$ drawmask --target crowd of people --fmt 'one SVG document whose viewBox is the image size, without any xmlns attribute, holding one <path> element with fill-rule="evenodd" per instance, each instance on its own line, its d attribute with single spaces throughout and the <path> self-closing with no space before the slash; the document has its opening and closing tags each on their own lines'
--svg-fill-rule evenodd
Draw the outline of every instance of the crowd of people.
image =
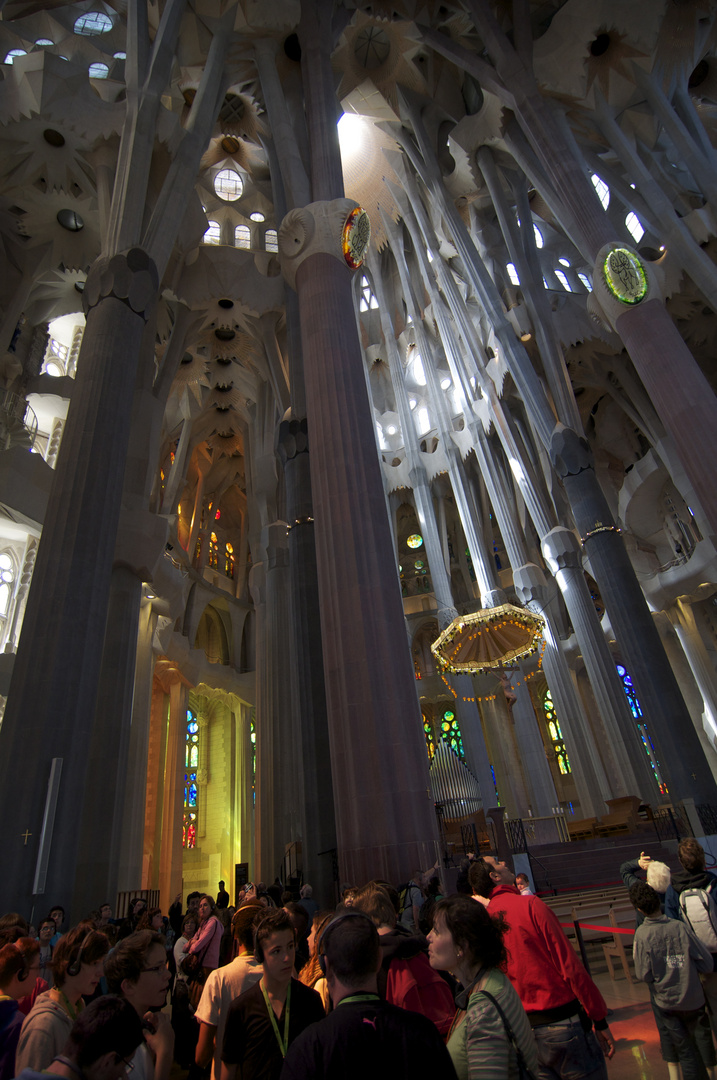
<svg viewBox="0 0 717 1080">
<path fill-rule="evenodd" d="M 247 884 L 232 907 L 223 881 L 216 896 L 191 892 L 184 907 L 178 894 L 167 915 L 138 898 L 124 919 L 114 919 L 108 904 L 63 934 L 65 911 L 55 906 L 35 931 L 16 912 L 0 917 L 0 1080 L 31 1080 L 47 1072 L 75 1080 L 118 1080 L 131 1071 L 133 1080 L 169 1080 L 171 1070 L 187 1070 L 189 1080 L 307 1080 L 311 1078 L 459 1078 L 463 1080 L 607 1080 L 606 1060 L 615 1053 L 604 1001 L 552 912 L 502 860 L 489 856 L 473 858 L 456 893 L 443 897 L 435 868 L 398 887 L 380 880 L 345 889 L 337 909 L 320 910 L 306 884 L 297 900 L 280 885 Z M 714 957 L 717 952 L 717 916 L 712 950 L 706 940 L 713 876 L 705 869 L 704 852 L 694 840 L 680 845 L 681 874 L 644 856 L 620 868 L 638 914 L 634 956 L 637 975 L 648 983 L 665 1061 L 682 1067 L 684 1080 L 706 1080 L 716 1060 L 706 1003 L 717 997 Z M 707 895 L 707 917 L 700 922 L 695 893 Z"/>
</svg>

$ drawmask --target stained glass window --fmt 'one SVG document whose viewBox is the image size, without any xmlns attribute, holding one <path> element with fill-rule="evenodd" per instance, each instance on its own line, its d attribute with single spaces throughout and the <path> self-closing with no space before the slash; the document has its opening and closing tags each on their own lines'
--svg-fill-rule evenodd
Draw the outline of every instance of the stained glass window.
<svg viewBox="0 0 717 1080">
<path fill-rule="evenodd" d="M 85 36 L 93 36 L 105 33 L 112 29 L 112 21 L 108 15 L 102 12 L 94 11 L 90 11 L 78 17 L 74 24 L 74 29 L 75 33 Z"/>
<path fill-rule="evenodd" d="M 216 533 L 212 532 L 210 536 L 209 545 L 208 558 L 207 562 L 210 567 L 216 569 L 218 568 L 218 539 Z"/>
<path fill-rule="evenodd" d="M 515 266 L 511 261 L 506 266 L 507 271 L 510 282 L 514 285 L 519 286 L 520 284 L 520 279 Z"/>
<path fill-rule="evenodd" d="M 196 847 L 198 802 L 197 772 L 198 768 L 199 728 L 196 716 L 192 709 L 188 709 L 186 713 L 184 790 L 183 829 L 183 848 L 192 848 Z"/>
<path fill-rule="evenodd" d="M 451 709 L 447 709 L 444 713 L 440 722 L 441 736 L 450 746 L 461 759 L 465 759 L 461 733 L 456 715 Z"/>
<path fill-rule="evenodd" d="M 423 537 L 419 534 L 413 534 L 407 537 L 406 542 L 409 548 L 414 549 L 420 548 L 423 544 Z"/>
<path fill-rule="evenodd" d="M 433 728 L 432 722 L 424 716 L 423 726 L 429 760 L 432 760 L 435 752 L 435 744 Z"/>
<path fill-rule="evenodd" d="M 267 229 L 265 233 L 265 251 L 272 253 L 278 253 L 278 235 L 277 230 Z"/>
<path fill-rule="evenodd" d="M 495 793 L 496 802 L 497 806 L 501 806 L 498 790 L 494 766 L 491 764 L 490 766 L 493 782 Z"/>
<path fill-rule="evenodd" d="M 633 686 L 631 678 L 625 667 L 620 664 L 616 664 L 617 670 L 622 682 L 632 714 L 636 721 L 639 732 L 652 769 L 661 794 L 668 795 L 668 789 L 662 778 L 654 744 L 643 718 L 640 703 Z"/>
<path fill-rule="evenodd" d="M 232 544 L 228 543 L 227 542 L 225 552 L 225 572 L 226 576 L 232 579 L 234 578 L 234 556 Z"/>
<path fill-rule="evenodd" d="M 256 732 L 255 715 L 253 712 L 250 724 L 251 760 L 252 792 L 252 801 L 255 805 L 256 789 Z"/>
<path fill-rule="evenodd" d="M 552 698 L 551 692 L 547 690 L 543 703 L 548 731 L 553 747 L 560 773 L 564 775 L 570 774 L 571 769 L 569 760 L 565 746 L 559 721 Z"/>
</svg>

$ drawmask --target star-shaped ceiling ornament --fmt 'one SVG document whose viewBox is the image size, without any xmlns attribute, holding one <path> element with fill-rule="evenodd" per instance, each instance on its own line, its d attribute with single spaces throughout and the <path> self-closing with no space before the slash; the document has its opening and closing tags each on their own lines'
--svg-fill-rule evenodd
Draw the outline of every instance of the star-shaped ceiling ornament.
<svg viewBox="0 0 717 1080">
<path fill-rule="evenodd" d="M 587 77 L 586 96 L 590 95 L 594 82 L 597 84 L 606 100 L 610 101 L 617 91 L 622 96 L 626 88 L 631 94 L 634 90 L 634 82 L 630 65 L 631 60 L 644 58 L 646 54 L 632 45 L 628 39 L 628 35 L 619 33 L 615 27 L 606 25 L 599 28 L 595 37 L 588 47 L 588 54 L 586 60 Z"/>
</svg>

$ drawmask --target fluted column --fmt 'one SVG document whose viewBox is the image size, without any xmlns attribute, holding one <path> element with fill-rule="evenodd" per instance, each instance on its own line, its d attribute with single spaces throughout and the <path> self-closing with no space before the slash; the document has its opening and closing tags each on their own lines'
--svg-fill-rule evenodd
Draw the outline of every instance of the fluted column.
<svg viewBox="0 0 717 1080">
<path fill-rule="evenodd" d="M 359 881 L 382 875 L 391 880 L 435 858 L 436 829 L 428 783 L 428 771 L 413 670 L 405 639 L 404 617 L 361 353 L 355 327 L 350 275 L 336 239 L 354 206 L 348 199 L 293 210 L 283 221 L 279 240 L 284 271 L 299 296 L 308 422 L 312 448 L 311 468 L 324 657 L 341 876 Z M 312 116 L 310 127 L 323 121 Z"/>
<path fill-rule="evenodd" d="M 567 661 L 560 645 L 560 638 L 549 608 L 550 596 L 544 572 L 533 563 L 514 569 L 514 584 L 518 596 L 528 609 L 545 618 L 543 668 L 559 718 L 570 761 L 583 817 L 599 816 L 605 813 L 605 799 L 610 798 L 612 793 L 595 741 L 588 717 L 578 696 Z"/>
<path fill-rule="evenodd" d="M 304 879 L 311 884 L 320 905 L 334 900 L 332 857 L 319 854 L 336 848 L 336 833 L 326 697 L 323 672 L 323 659 L 308 438 L 306 419 L 295 419 L 286 417 L 279 427 L 279 456 L 283 460 L 287 510 L 289 522 L 288 546 L 292 602 L 291 615 L 296 666 L 297 700 L 296 705 L 301 731 L 301 756 L 304 784 L 303 815 L 303 859 Z"/>
<path fill-rule="evenodd" d="M 513 687 L 516 698 L 512 708 L 516 740 L 522 762 L 527 790 L 532 806 L 534 816 L 548 815 L 559 802 L 529 691 L 523 676 L 518 687 Z"/>
<path fill-rule="evenodd" d="M 46 886 L 74 919 L 84 913 L 72 908 L 79 839 L 77 825 L 77 792 L 86 789 L 89 746 L 99 675 L 138 360 L 145 325 L 156 296 L 157 274 L 147 254 L 139 248 L 95 262 L 82 297 L 88 315 L 78 372 L 51 492 L 16 660 L 0 740 L 0 811 L 9 836 L 4 858 L 6 872 L 0 885 L 0 907 L 30 906 L 51 762 L 55 757 L 63 760 Z M 33 770 L 19 782 L 16 766 L 29 742 L 37 748 Z M 26 829 L 33 835 L 26 846 L 20 836 Z"/>
<path fill-rule="evenodd" d="M 613 522 L 607 502 L 596 479 L 587 442 L 576 433 L 559 425 L 553 435 L 551 453 L 556 470 L 563 481 L 593 574 L 598 584 L 625 662 L 642 705 L 645 720 L 656 743 L 661 762 L 667 762 L 667 780 L 673 800 L 693 798 L 696 803 L 717 804 L 717 789 L 673 672 L 666 660 L 662 644 L 623 543 Z"/>
<path fill-rule="evenodd" d="M 579 542 L 570 530 L 560 526 L 550 531 L 542 540 L 543 554 L 554 575 L 565 601 L 581 651 L 597 706 L 608 737 L 610 756 L 615 761 L 615 770 L 610 777 L 615 797 L 637 793 L 647 802 L 653 801 L 657 793 L 653 774 L 644 758 L 640 738 L 616 670 L 615 663 L 597 618 L 584 574 Z"/>
</svg>

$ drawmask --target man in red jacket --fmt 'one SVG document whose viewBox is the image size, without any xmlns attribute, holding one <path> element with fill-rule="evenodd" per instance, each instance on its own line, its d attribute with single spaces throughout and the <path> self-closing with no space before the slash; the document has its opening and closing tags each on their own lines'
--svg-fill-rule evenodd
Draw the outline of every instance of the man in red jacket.
<svg viewBox="0 0 717 1080">
<path fill-rule="evenodd" d="M 598 989 L 577 957 L 553 912 L 536 896 L 521 896 L 514 884 L 515 876 L 505 863 L 489 856 L 471 865 L 469 876 L 474 898 L 487 904 L 488 911 L 493 914 L 504 913 L 508 926 L 505 943 L 508 954 L 507 974 L 519 996 L 528 1016 L 538 1048 L 540 1080 L 568 1077 L 572 1080 L 607 1080 L 606 1055 L 609 1059 L 614 1054 L 614 1042 L 607 1023 L 607 1007 Z"/>
</svg>

